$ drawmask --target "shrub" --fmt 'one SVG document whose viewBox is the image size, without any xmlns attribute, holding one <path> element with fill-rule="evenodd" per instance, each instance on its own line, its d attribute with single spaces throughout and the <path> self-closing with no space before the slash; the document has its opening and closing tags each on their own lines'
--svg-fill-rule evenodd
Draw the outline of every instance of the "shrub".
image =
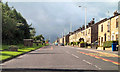
<svg viewBox="0 0 120 72">
<path fill-rule="evenodd" d="M 70 43 L 67 44 L 70 45 Z"/>
<path fill-rule="evenodd" d="M 81 41 L 80 44 L 84 43 L 84 41 Z"/>
<path fill-rule="evenodd" d="M 9 51 L 18 51 L 18 47 L 14 45 L 12 45 L 8 47 Z"/>
<path fill-rule="evenodd" d="M 76 45 L 76 42 L 73 42 L 73 45 Z"/>
<path fill-rule="evenodd" d="M 85 47 L 85 42 L 83 41 L 80 42 L 80 47 Z"/>
<path fill-rule="evenodd" d="M 76 42 L 76 45 L 79 45 L 80 43 L 81 42 Z"/>
<path fill-rule="evenodd" d="M 90 46 L 91 45 L 86 42 L 82 41 L 80 43 L 80 47 Z"/>
<path fill-rule="evenodd" d="M 64 44 L 67 45 L 67 43 Z"/>
<path fill-rule="evenodd" d="M 107 47 L 105 48 L 110 47 L 112 46 L 112 43 L 114 43 L 118 44 L 118 41 L 106 41 L 103 43 L 103 47 Z"/>
<path fill-rule="evenodd" d="M 73 43 L 74 42 L 71 42 L 71 46 Z"/>
</svg>

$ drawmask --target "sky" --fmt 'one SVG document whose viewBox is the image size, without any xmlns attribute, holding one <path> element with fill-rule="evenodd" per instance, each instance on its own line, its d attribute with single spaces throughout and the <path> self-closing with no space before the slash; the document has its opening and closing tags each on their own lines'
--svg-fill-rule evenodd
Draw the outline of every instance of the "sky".
<svg viewBox="0 0 120 72">
<path fill-rule="evenodd" d="M 93 17 L 94 19 L 95 17 L 95 22 L 97 22 L 104 18 L 108 17 L 113 16 L 113 12 L 118 9 L 118 3 L 116 2 L 9 2 L 9 6 L 11 7 L 13 6 L 17 11 L 21 13 L 23 17 L 27 20 L 28 24 L 31 24 L 32 22 L 32 28 L 33 26 L 36 30 L 36 35 L 38 35 L 42 34 L 45 38 L 46 39 L 50 39 L 51 42 L 55 41 L 58 38 L 56 37 L 60 37 L 64 34 L 68 34 L 70 30 L 70 24 L 72 28 L 71 30 L 73 31 L 77 29 L 83 25 L 85 24 L 85 6 L 87 9 L 87 23 L 91 21 Z M 78 6 L 82 6 L 83 7 L 78 7 Z"/>
</svg>

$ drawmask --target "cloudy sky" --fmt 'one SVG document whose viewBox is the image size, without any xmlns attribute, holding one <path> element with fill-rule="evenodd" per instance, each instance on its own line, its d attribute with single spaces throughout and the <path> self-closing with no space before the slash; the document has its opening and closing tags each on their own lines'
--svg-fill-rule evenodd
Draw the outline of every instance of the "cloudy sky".
<svg viewBox="0 0 120 72">
<path fill-rule="evenodd" d="M 9 2 L 9 6 L 14 6 L 18 12 L 20 12 L 27 21 L 29 25 L 30 24 L 32 23 L 32 28 L 33 26 L 36 30 L 36 35 L 43 34 L 43 36 L 47 39 L 51 38 L 50 39 L 52 43 L 57 37 L 61 37 L 63 32 L 64 35 L 65 34 L 67 34 L 70 30 L 70 23 L 72 27 L 72 31 L 76 30 L 84 24 L 85 16 L 85 7 L 87 7 L 87 23 L 94 17 L 96 22 L 106 17 L 112 16 L 114 11 L 117 10 L 118 6 L 117 2 Z M 80 8 L 78 6 L 84 6 Z M 109 10 L 109 14 L 108 12 Z"/>
</svg>

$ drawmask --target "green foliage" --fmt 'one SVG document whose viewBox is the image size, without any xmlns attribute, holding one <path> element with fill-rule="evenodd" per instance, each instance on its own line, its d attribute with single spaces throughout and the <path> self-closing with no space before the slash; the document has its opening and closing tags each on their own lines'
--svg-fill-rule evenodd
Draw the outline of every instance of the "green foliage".
<svg viewBox="0 0 120 72">
<path fill-rule="evenodd" d="M 33 38 L 36 42 L 37 41 L 43 42 L 44 40 L 44 38 L 42 34 L 40 35 L 38 35 Z"/>
<path fill-rule="evenodd" d="M 10 45 L 2 45 L 1 51 L 2 50 L 7 50 L 9 46 Z"/>
<path fill-rule="evenodd" d="M 85 43 L 84 41 L 81 41 L 80 44 Z"/>
<path fill-rule="evenodd" d="M 44 46 L 48 46 L 49 44 L 48 43 Z"/>
<path fill-rule="evenodd" d="M 81 41 L 80 44 L 81 47 L 85 47 L 90 45 L 87 43 L 87 42 Z"/>
<path fill-rule="evenodd" d="M 2 40 L 3 44 L 15 44 L 22 43 L 24 38 L 30 38 L 31 37 L 30 30 L 31 30 L 33 29 L 29 26 L 31 25 L 28 25 L 26 21 L 20 13 L 16 11 L 16 9 L 12 7 L 9 7 L 7 1 L 4 5 L 2 2 Z M 33 32 L 34 34 L 34 31 Z M 33 37 L 33 34 L 32 35 Z"/>
<path fill-rule="evenodd" d="M 31 38 L 35 38 L 34 37 L 36 33 L 35 28 L 31 29 L 33 30 L 30 30 Z"/>
<path fill-rule="evenodd" d="M 11 45 L 7 48 L 11 49 L 9 48 L 17 48 L 18 50 L 18 46 L 14 45 Z"/>
<path fill-rule="evenodd" d="M 71 42 L 71 46 L 73 43 L 74 42 Z"/>
<path fill-rule="evenodd" d="M 76 45 L 79 45 L 80 42 L 76 42 Z"/>
<path fill-rule="evenodd" d="M 106 41 L 103 43 L 103 47 L 104 47 L 108 48 L 112 46 L 112 43 L 117 43 L 118 45 L 118 41 Z"/>
<path fill-rule="evenodd" d="M 0 58 L 1 56 L 0 61 L 3 60 L 10 58 L 11 58 L 20 54 L 24 54 L 23 53 L 31 51 L 39 48 L 43 46 L 44 45 L 35 46 L 37 45 L 33 44 L 33 47 L 26 47 L 23 45 L 17 45 L 15 46 L 19 47 L 18 52 L 10 51 L 2 51 L 0 56 Z M 4 47 L 8 48 L 10 46 L 8 45 L 2 45 L 3 49 L 6 49 Z M 13 46 L 14 46 L 14 45 L 13 44 Z"/>
<path fill-rule="evenodd" d="M 73 42 L 73 45 L 76 45 L 76 42 Z"/>
<path fill-rule="evenodd" d="M 67 44 L 70 45 L 71 45 L 71 43 Z"/>
<path fill-rule="evenodd" d="M 67 45 L 67 43 L 64 44 Z"/>
</svg>

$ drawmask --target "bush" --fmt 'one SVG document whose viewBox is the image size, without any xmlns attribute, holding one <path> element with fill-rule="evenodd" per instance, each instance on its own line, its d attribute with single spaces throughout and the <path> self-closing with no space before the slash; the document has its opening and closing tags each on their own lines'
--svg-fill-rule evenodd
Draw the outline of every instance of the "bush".
<svg viewBox="0 0 120 72">
<path fill-rule="evenodd" d="M 76 45 L 76 42 L 73 42 L 73 45 Z"/>
<path fill-rule="evenodd" d="M 85 42 L 83 41 L 80 42 L 80 47 L 85 47 Z"/>
<path fill-rule="evenodd" d="M 83 41 L 80 42 L 80 47 L 90 46 L 91 45 Z"/>
<path fill-rule="evenodd" d="M 73 43 L 74 42 L 71 42 L 71 46 Z"/>
<path fill-rule="evenodd" d="M 76 42 L 76 45 L 79 45 L 80 42 Z"/>
<path fill-rule="evenodd" d="M 18 48 L 18 47 L 14 45 L 11 45 L 7 48 L 11 49 L 9 48 Z"/>
<path fill-rule="evenodd" d="M 112 43 L 114 43 L 118 44 L 118 41 L 106 41 L 102 44 L 104 45 L 102 46 L 107 48 L 112 46 Z"/>
<path fill-rule="evenodd" d="M 18 47 L 14 45 L 12 45 L 7 48 L 11 51 L 18 51 Z"/>
<path fill-rule="evenodd" d="M 71 45 L 71 43 L 67 44 L 70 45 Z"/>
<path fill-rule="evenodd" d="M 84 41 L 81 41 L 80 44 L 85 43 Z"/>
<path fill-rule="evenodd" d="M 67 45 L 67 43 L 64 44 Z"/>
</svg>

